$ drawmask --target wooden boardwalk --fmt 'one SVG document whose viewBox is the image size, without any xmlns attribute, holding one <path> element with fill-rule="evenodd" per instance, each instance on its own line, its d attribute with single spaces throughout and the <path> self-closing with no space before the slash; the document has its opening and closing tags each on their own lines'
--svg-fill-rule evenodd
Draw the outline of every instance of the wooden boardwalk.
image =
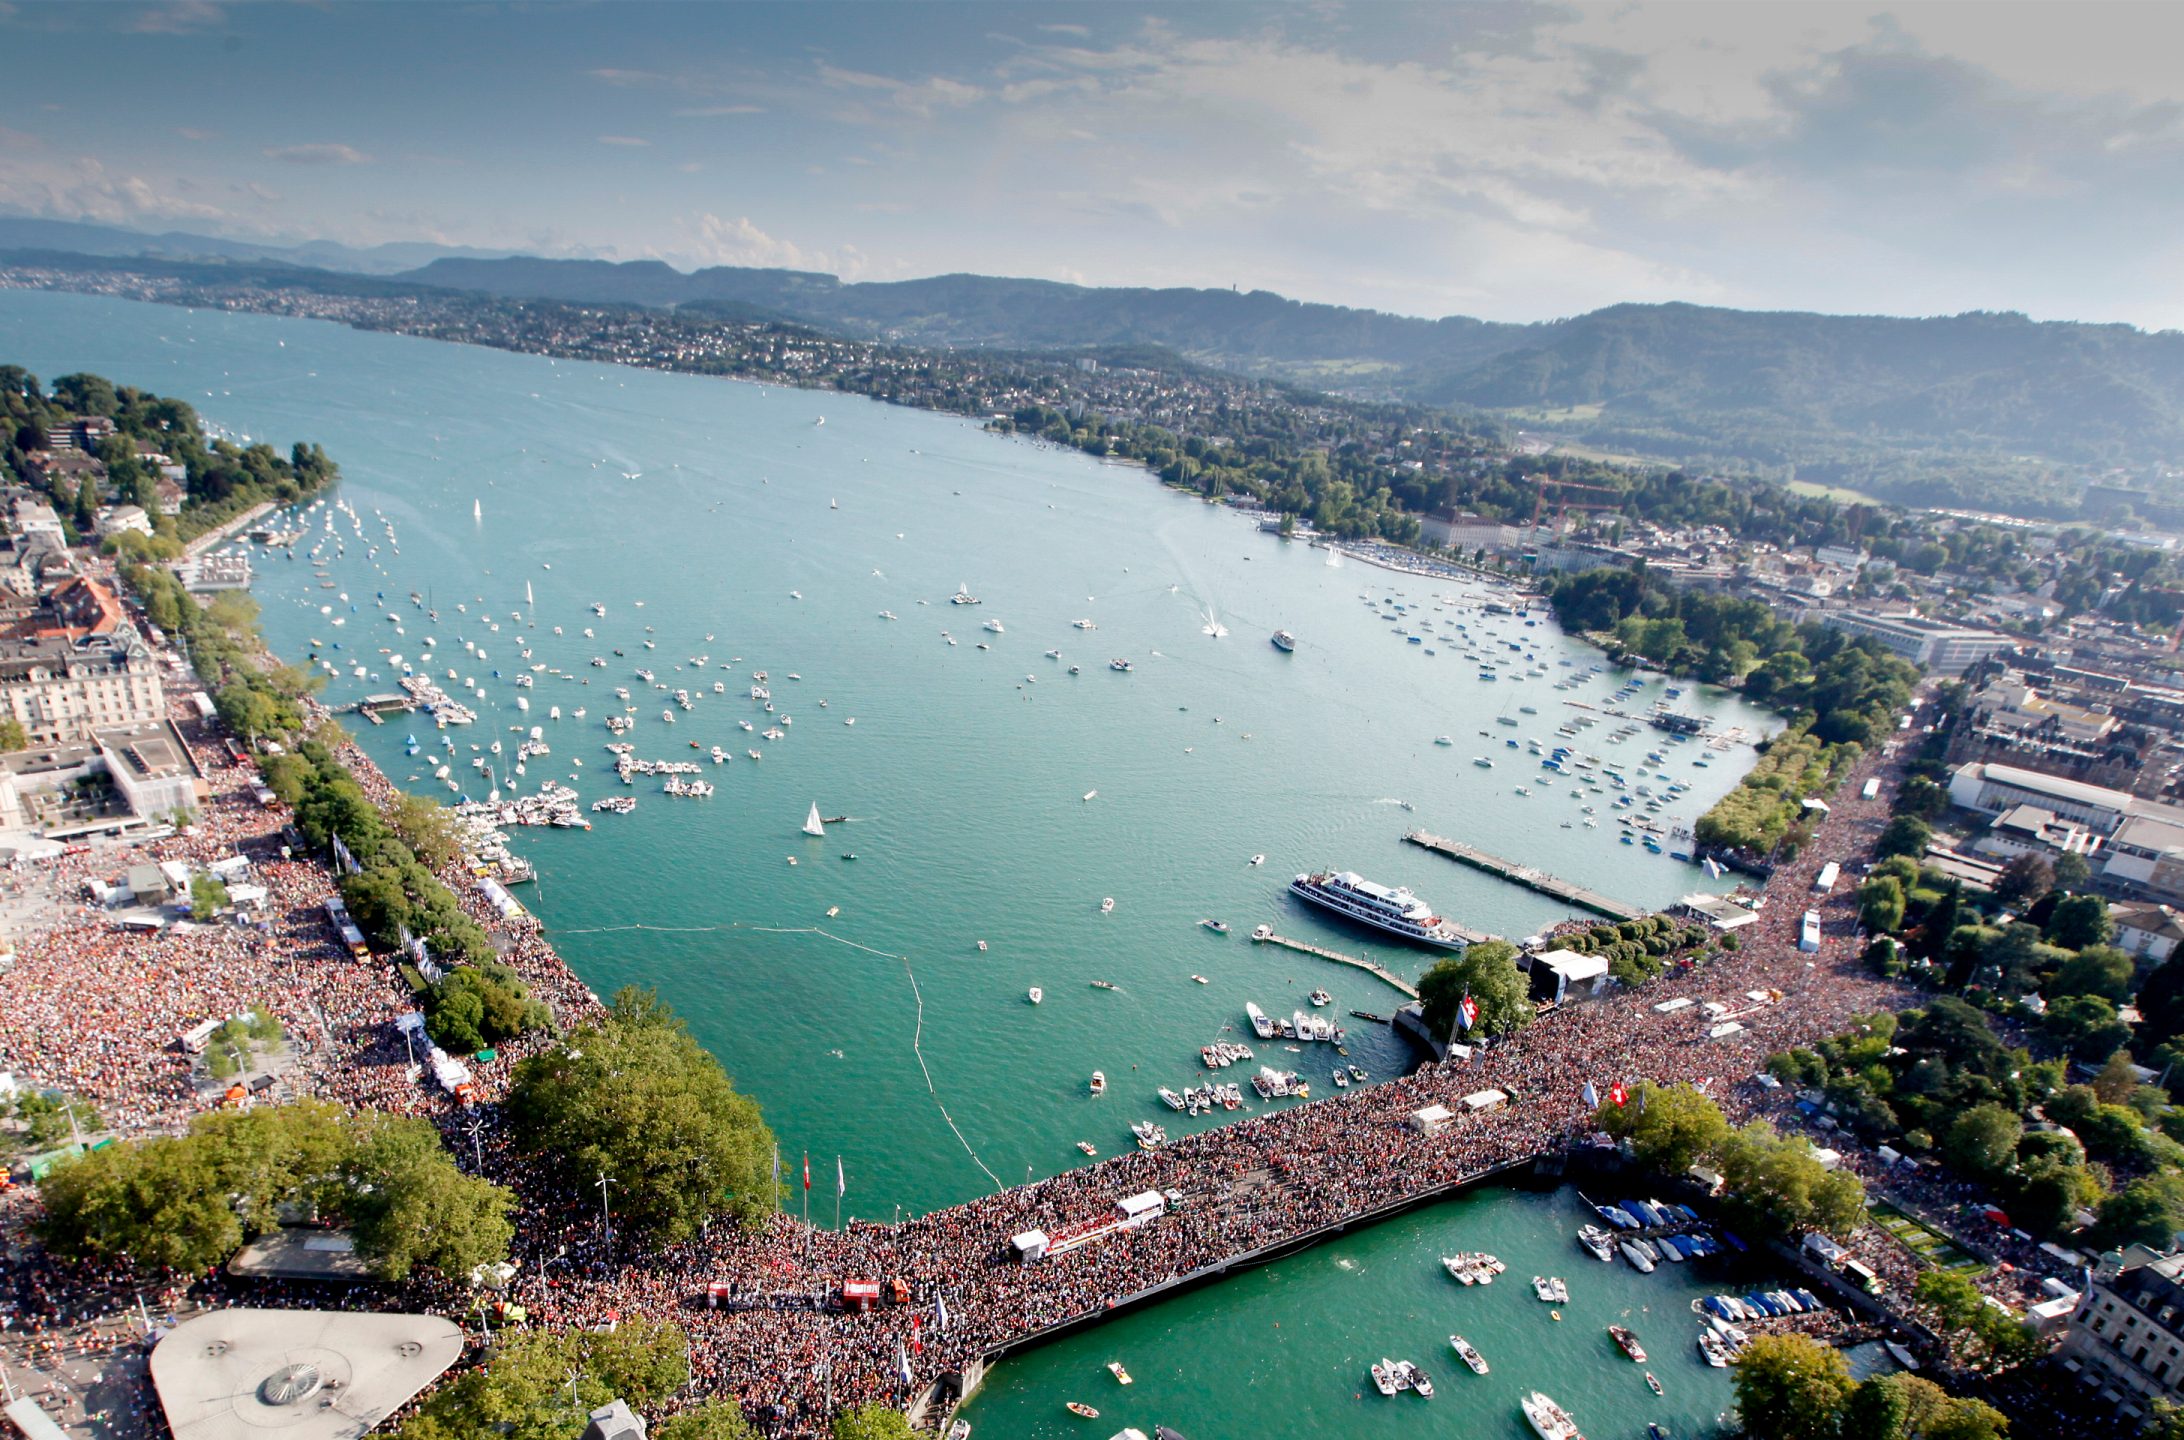
<svg viewBox="0 0 2184 1440">
<path fill-rule="evenodd" d="M 1256 943 L 1272 944 L 1365 971 L 1372 974 L 1412 1000 L 1419 999 L 1417 988 L 1373 961 L 1346 955 L 1276 934 L 1268 926 L 1259 926 L 1250 937 Z"/>
<path fill-rule="evenodd" d="M 1462 843 L 1421 831 L 1412 831 L 1403 837 L 1409 843 L 1441 853 L 1456 861 L 1583 909 L 1620 921 L 1644 917 L 1647 911 L 1565 881 L 1546 872 L 1525 866 Z"/>
</svg>

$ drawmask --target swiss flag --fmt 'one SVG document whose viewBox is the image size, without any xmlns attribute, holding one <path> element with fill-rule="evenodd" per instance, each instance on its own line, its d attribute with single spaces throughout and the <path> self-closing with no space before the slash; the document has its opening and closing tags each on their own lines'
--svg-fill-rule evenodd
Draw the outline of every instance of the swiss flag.
<svg viewBox="0 0 2184 1440">
<path fill-rule="evenodd" d="M 1621 1107 L 1626 1104 L 1627 1094 L 1625 1087 L 1620 1081 L 1610 1085 L 1609 1097 L 1616 1106 Z"/>
<path fill-rule="evenodd" d="M 922 1341 L 920 1327 L 920 1315 L 912 1314 L 912 1327 L 911 1347 L 914 1353 L 922 1354 Z"/>
<path fill-rule="evenodd" d="M 811 1176 L 808 1156 L 808 1152 L 803 1159 L 803 1173 L 802 1182 L 803 1188 L 807 1193 L 811 1188 Z"/>
</svg>

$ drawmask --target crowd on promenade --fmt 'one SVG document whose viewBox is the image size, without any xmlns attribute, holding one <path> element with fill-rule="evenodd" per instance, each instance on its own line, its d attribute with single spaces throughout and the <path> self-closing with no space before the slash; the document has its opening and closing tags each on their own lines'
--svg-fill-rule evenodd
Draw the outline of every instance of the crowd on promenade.
<svg viewBox="0 0 2184 1440">
<path fill-rule="evenodd" d="M 1906 994 L 1856 963 L 1854 898 L 1810 893 L 1821 865 L 1861 857 L 1886 818 L 1886 801 L 1856 795 L 1889 757 L 1867 756 L 1811 845 L 1774 875 L 1758 921 L 1739 932 L 1740 946 L 1639 990 L 1562 1008 L 1469 1054 L 1345 1096 L 1273 1111 L 890 1226 L 858 1223 L 830 1233 L 778 1216 L 756 1231 L 723 1226 L 663 1253 L 638 1254 L 602 1238 L 590 1196 L 520 1163 L 497 1134 L 495 1100 L 511 1064 L 481 1070 L 480 1105 L 462 1112 L 414 1072 L 392 1021 L 410 1002 L 390 963 L 354 959 L 334 945 L 319 908 L 333 884 L 320 864 L 284 856 L 281 817 L 250 800 L 251 769 L 229 763 L 211 731 L 176 710 L 208 775 L 212 793 L 190 830 L 139 846 L 44 862 L 36 880 L 65 895 L 127 863 L 247 855 L 268 894 L 261 925 L 221 924 L 140 937 L 108 926 L 86 905 L 63 907 L 49 932 L 17 938 L 18 964 L 0 979 L 0 1069 L 86 1096 L 124 1133 L 169 1130 L 206 1103 L 169 1041 L 194 1021 L 262 1005 L 280 1018 L 300 1050 L 291 1091 L 434 1117 L 462 1156 L 520 1191 L 517 1294 L 538 1324 L 600 1326 L 637 1314 L 679 1319 L 693 1339 L 694 1395 L 733 1393 L 776 1434 L 818 1434 L 830 1405 L 902 1400 L 935 1379 L 1024 1336 L 1098 1312 L 1135 1294 L 1548 1152 L 1592 1127 L 1582 1088 L 1622 1080 L 1699 1084 L 1739 1121 L 1780 1099 L 1747 1082 L 1770 1052 L 1840 1032 L 1858 1014 L 1901 1006 Z M 503 920 L 458 868 L 442 877 L 566 1028 L 597 1012 L 599 1002 L 558 959 L 536 925 Z M 114 1278 L 46 1265 L 0 1273 L 27 1327 L 80 1322 Z M 1181 1197 L 1171 1214 L 1028 1264 L 1014 1258 L 1009 1239 L 1034 1228 L 1054 1235 L 1101 1224 L 1120 1197 L 1150 1188 Z M 1414 1112 L 1492 1086 L 1513 1097 L 1508 1108 L 1426 1135 L 1408 1123 Z M 422 1282 L 391 1295 L 297 1296 L 297 1303 L 414 1304 L 465 1315 L 470 1296 Z M 1699 1006 L 1664 1014 L 1652 1007 L 1671 993 L 1724 1002 L 1744 1028 L 1719 1039 Z M 854 1313 L 835 1303 L 845 1279 L 871 1280 L 910 1299 Z M 359 749 L 341 755 L 375 804 L 390 804 L 396 789 Z M 1823 911 L 1826 939 L 1817 957 L 1797 950 L 1799 912 L 1810 902 Z M 199 1287 L 200 1298 L 265 1301 L 263 1294 L 224 1280 Z M 555 1041 L 544 1031 L 502 1048 L 509 1061 Z"/>
</svg>

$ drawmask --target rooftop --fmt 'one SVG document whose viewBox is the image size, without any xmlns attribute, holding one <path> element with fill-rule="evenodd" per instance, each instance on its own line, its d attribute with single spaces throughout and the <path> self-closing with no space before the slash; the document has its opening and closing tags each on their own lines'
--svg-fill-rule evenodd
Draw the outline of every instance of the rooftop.
<svg viewBox="0 0 2184 1440">
<path fill-rule="evenodd" d="M 158 1342 L 151 1355 L 150 1372 L 175 1440 L 232 1440 L 238 1436 L 278 1431 L 285 1440 L 357 1440 L 404 1404 L 460 1358 L 464 1343 L 460 1329 L 443 1318 L 421 1315 L 236 1308 L 209 1312 L 185 1322 Z"/>
</svg>

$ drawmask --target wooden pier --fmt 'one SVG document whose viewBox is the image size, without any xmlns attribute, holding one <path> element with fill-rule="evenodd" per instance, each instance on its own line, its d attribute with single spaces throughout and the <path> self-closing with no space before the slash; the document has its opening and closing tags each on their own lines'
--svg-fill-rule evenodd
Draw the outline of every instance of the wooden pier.
<svg viewBox="0 0 2184 1440">
<path fill-rule="evenodd" d="M 1438 852 L 1458 862 L 1585 910 L 1619 921 L 1642 918 L 1646 911 L 1565 881 L 1546 872 L 1502 858 L 1462 843 L 1417 830 L 1403 836 L 1407 842 Z"/>
<path fill-rule="evenodd" d="M 1374 962 L 1360 958 L 1349 956 L 1276 934 L 1267 926 L 1262 925 L 1253 931 L 1251 938 L 1256 943 L 1272 944 L 1371 973 L 1413 1001 L 1419 998 L 1417 988 Z"/>
</svg>

